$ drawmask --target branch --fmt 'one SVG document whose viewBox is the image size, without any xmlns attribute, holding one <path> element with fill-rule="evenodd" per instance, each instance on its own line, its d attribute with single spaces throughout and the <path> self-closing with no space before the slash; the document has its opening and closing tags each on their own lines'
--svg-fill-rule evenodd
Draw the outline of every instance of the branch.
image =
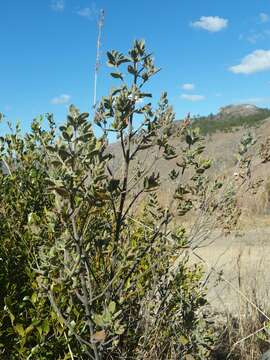
<svg viewBox="0 0 270 360">
<path fill-rule="evenodd" d="M 4 165 L 6 168 L 8 172 L 8 176 L 9 174 L 11 177 L 12 173 L 8 164 L 3 157 L 1 160 Z"/>
<path fill-rule="evenodd" d="M 139 191 L 133 198 L 127 208 L 122 217 L 122 221 L 124 221 L 126 216 L 131 208 L 139 197 L 144 191 L 144 189 L 143 189 Z"/>
<path fill-rule="evenodd" d="M 53 291 L 49 290 L 48 293 L 49 300 L 53 309 L 57 315 L 60 320 L 60 322 L 64 323 L 65 325 L 69 330 L 76 338 L 79 342 L 84 344 L 91 348 L 93 347 L 93 344 L 90 343 L 82 338 L 82 337 L 75 333 L 73 328 L 69 325 L 67 320 L 64 317 L 61 312 L 61 311 L 57 305 L 52 292 Z M 95 356 L 94 358 L 87 350 L 87 353 L 90 357 L 91 359 L 96 360 Z"/>
</svg>

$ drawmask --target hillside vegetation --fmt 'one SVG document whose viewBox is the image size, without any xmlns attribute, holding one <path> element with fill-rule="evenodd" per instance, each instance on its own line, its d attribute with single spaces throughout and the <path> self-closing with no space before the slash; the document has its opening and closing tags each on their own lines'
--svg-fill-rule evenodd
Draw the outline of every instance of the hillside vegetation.
<svg viewBox="0 0 270 360">
<path fill-rule="evenodd" d="M 245 114 L 245 112 L 237 112 L 237 114 L 232 113 L 228 113 L 215 115 L 211 115 L 204 117 L 197 117 L 193 122 L 192 127 L 199 127 L 201 135 L 210 135 L 217 132 L 230 132 L 239 130 L 241 128 L 249 129 L 255 127 L 259 127 L 266 119 L 270 117 L 270 109 L 264 109 L 256 108 L 256 111 L 250 114 L 250 113 Z"/>
</svg>

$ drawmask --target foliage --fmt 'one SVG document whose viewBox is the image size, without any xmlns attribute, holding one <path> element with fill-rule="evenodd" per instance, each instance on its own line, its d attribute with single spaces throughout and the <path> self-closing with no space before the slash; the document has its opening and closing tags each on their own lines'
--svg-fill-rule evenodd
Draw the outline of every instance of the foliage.
<svg viewBox="0 0 270 360">
<path fill-rule="evenodd" d="M 1 326 L 0 333 L 0 353 L 2 358 L 9 359 L 25 359 L 29 353 L 29 349 L 32 349 L 31 353 L 39 352 L 39 359 L 55 359 L 58 353 L 62 354 L 60 343 L 56 338 L 52 342 L 48 317 L 50 313 L 49 302 L 38 294 L 38 287 L 36 275 L 31 267 L 33 249 L 38 245 L 32 235 L 34 227 L 27 227 L 33 213 L 42 218 L 46 208 L 52 207 L 52 198 L 48 195 L 45 183 L 46 163 L 37 139 L 41 136 L 38 133 L 39 121 L 34 121 L 32 125 L 32 134 L 22 136 L 18 125 L 10 134 L 0 138 L 1 144 L 1 154 L 2 166 L 5 171 L 0 176 L 1 189 L 0 198 L 0 231 L 1 235 L 0 256 L 0 322 Z M 51 115 L 47 117 L 51 125 L 50 131 L 42 134 L 43 141 L 49 143 L 54 133 L 54 126 Z"/>
<path fill-rule="evenodd" d="M 194 248 L 185 228 L 169 225 L 176 214 L 181 218 L 191 210 L 212 216 L 215 212 L 222 221 L 231 216 L 230 206 L 222 217 L 222 203 L 213 197 L 223 185 L 219 182 L 209 183 L 206 173 L 212 162 L 203 157 L 204 143 L 198 131 L 183 127 L 179 136 L 186 141 L 180 155 L 170 143 L 170 130 L 175 117 L 166 95 L 162 95 L 156 111 L 150 102 L 144 101 L 152 96 L 143 90 L 145 84 L 159 71 L 154 65 L 152 55 L 146 52 L 144 41 L 136 41 L 127 56 L 115 51 L 108 53 L 108 65 L 114 68 L 111 76 L 122 84 L 102 99 L 95 112 L 94 120 L 104 133 L 100 138 L 96 137 L 86 114 L 71 106 L 65 123 L 57 131 L 51 114 L 47 116 L 49 129 L 43 130 L 39 121 L 34 120 L 31 134 L 22 135 L 18 126 L 16 131 L 1 138 L 1 160 L 8 173 L 0 175 L 1 187 L 0 200 L 1 242 L 0 246 L 1 308 L 0 350 L 3 358 L 18 359 L 179 359 L 207 359 L 214 339 L 209 326 L 201 310 L 206 303 L 201 267 L 190 265 L 187 249 Z M 158 201 L 159 175 L 154 169 L 159 157 L 169 161 L 176 159 L 176 167 L 167 177 L 177 185 L 168 208 L 162 208 Z M 108 135 L 115 132 L 121 144 L 120 168 L 114 166 L 108 144 Z M 138 153 L 151 149 L 156 152 L 154 163 L 147 167 L 139 161 Z M 136 211 L 136 205 L 141 199 L 145 199 L 145 209 L 140 217 Z M 226 196 L 225 203 L 232 204 Z M 189 180 L 183 181 L 184 173 Z"/>
<path fill-rule="evenodd" d="M 243 127 L 248 129 L 253 127 L 257 127 L 268 118 L 270 117 L 270 113 L 269 109 L 259 109 L 256 113 L 252 115 L 242 116 L 228 116 L 221 118 L 216 118 L 212 115 L 205 117 L 196 117 L 192 123 L 193 127 L 199 128 L 202 135 L 210 135 L 217 132 L 232 132 L 240 127 Z"/>
</svg>

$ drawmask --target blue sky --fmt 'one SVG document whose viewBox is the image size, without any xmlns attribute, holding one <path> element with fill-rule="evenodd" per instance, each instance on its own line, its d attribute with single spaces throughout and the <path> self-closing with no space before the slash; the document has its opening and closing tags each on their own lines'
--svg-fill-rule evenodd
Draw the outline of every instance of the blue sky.
<svg viewBox="0 0 270 360">
<path fill-rule="evenodd" d="M 193 115 L 217 112 L 219 107 L 233 103 L 249 102 L 266 107 L 270 107 L 270 0 L 264 0 L 167 0 L 138 0 L 134 1 L 120 0 L 43 0 L 0 0 L 1 21 L 0 26 L 0 112 L 4 112 L 11 121 L 20 120 L 25 130 L 29 128 L 32 119 L 42 113 L 53 112 L 58 122 L 64 120 L 68 104 L 73 103 L 84 111 L 90 111 L 92 103 L 97 31 L 97 13 L 102 7 L 105 11 L 105 22 L 102 38 L 102 52 L 100 72 L 98 83 L 98 97 L 107 94 L 112 83 L 108 80 L 105 55 L 107 50 L 114 49 L 125 52 L 129 47 L 134 39 L 145 38 L 147 47 L 155 53 L 156 64 L 163 70 L 152 80 L 151 88 L 156 99 L 163 90 L 168 91 L 170 101 L 174 107 L 178 119 L 190 111 Z"/>
</svg>

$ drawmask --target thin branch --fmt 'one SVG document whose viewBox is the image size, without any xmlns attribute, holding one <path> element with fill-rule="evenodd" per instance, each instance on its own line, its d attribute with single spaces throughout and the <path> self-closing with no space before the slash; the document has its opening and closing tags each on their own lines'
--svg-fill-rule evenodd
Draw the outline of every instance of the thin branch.
<svg viewBox="0 0 270 360">
<path fill-rule="evenodd" d="M 60 322 L 64 323 L 65 325 L 76 338 L 79 342 L 84 344 L 91 348 L 93 347 L 93 344 L 90 343 L 74 332 L 74 329 L 70 326 L 68 322 L 64 317 L 61 312 L 61 311 L 57 305 L 52 292 L 50 289 L 48 292 L 48 297 L 52 307 L 55 312 L 60 320 Z M 89 355 L 92 360 L 96 360 L 95 357 L 93 357 L 87 350 L 87 354 Z"/>
<path fill-rule="evenodd" d="M 68 348 L 71 358 L 71 360 L 74 360 L 74 356 L 71 349 L 67 336 L 65 331 L 64 330 L 64 335 L 67 342 Z"/>
<path fill-rule="evenodd" d="M 4 165 L 7 171 L 8 171 L 8 175 L 10 175 L 11 177 L 12 173 L 8 164 L 5 160 L 6 159 L 2 158 L 1 161 Z"/>
<path fill-rule="evenodd" d="M 132 207 L 139 197 L 144 191 L 144 189 L 141 190 L 135 195 L 134 196 L 130 202 L 130 203 L 127 207 L 127 208 L 124 213 L 122 217 L 122 221 L 124 221 L 129 211 Z"/>
<path fill-rule="evenodd" d="M 90 338 L 93 339 L 94 331 L 89 304 L 88 294 L 84 275 L 81 272 L 80 276 L 80 280 L 82 288 L 83 294 L 82 299 L 83 297 L 83 303 L 85 310 L 87 320 L 87 324 L 89 329 L 90 334 Z M 72 226 L 75 242 L 76 240 L 76 246 L 80 246 L 81 244 L 81 239 L 78 234 L 77 228 L 74 216 L 73 215 L 71 219 L 72 221 Z M 96 344 L 94 343 L 93 342 L 92 347 L 92 348 L 94 352 L 94 359 L 97 360 L 100 358 L 98 353 Z M 80 251 L 80 256 L 84 255 L 85 258 L 85 254 L 81 252 L 81 248 Z M 85 265 L 86 265 L 86 261 L 83 261 Z M 81 260 L 82 262 L 82 257 Z"/>
</svg>

